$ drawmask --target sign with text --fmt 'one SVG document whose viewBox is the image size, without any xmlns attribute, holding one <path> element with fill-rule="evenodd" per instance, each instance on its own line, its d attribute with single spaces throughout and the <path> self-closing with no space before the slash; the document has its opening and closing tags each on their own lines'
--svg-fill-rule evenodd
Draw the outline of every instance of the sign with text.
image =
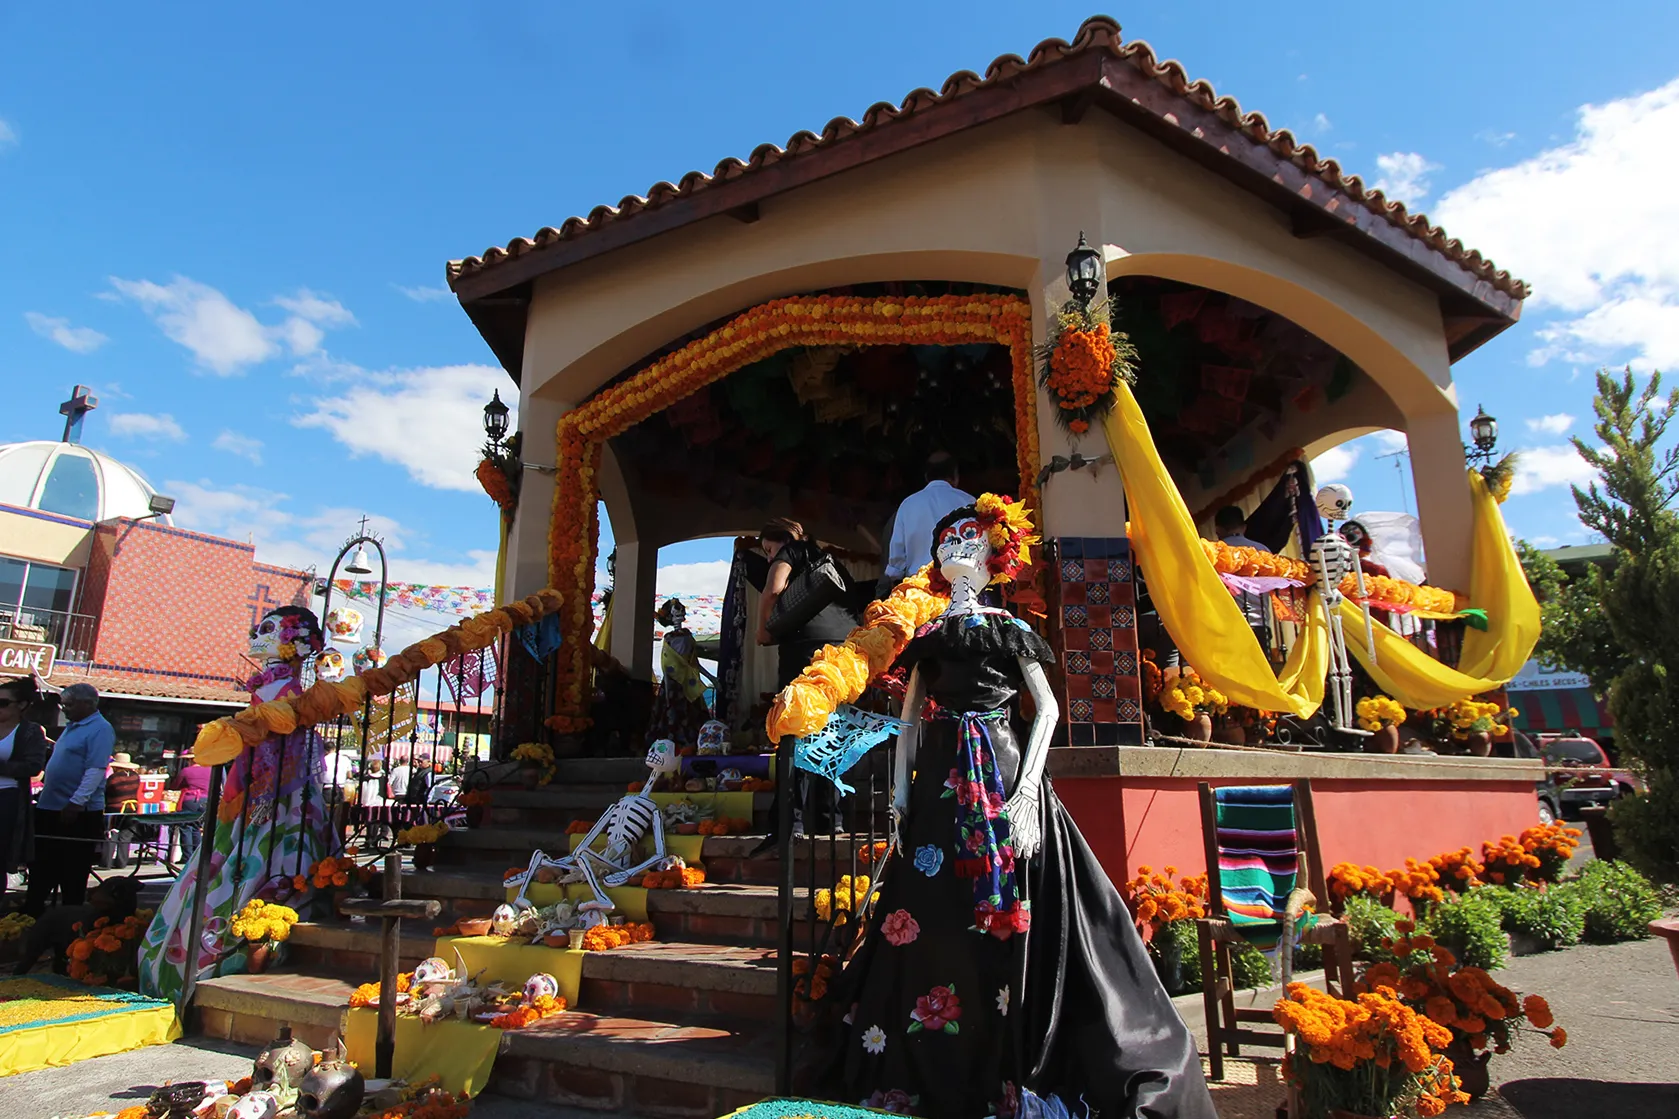
<svg viewBox="0 0 1679 1119">
<path fill-rule="evenodd" d="M 1591 681 L 1586 675 L 1575 672 L 1550 668 L 1530 659 L 1508 683 L 1507 688 L 1511 692 L 1518 691 L 1562 690 L 1591 687 Z"/>
<path fill-rule="evenodd" d="M 55 662 L 56 646 L 48 644 L 10 640 L 0 640 L 0 675 L 23 675 L 34 673 L 43 678 L 50 676 Z"/>
</svg>

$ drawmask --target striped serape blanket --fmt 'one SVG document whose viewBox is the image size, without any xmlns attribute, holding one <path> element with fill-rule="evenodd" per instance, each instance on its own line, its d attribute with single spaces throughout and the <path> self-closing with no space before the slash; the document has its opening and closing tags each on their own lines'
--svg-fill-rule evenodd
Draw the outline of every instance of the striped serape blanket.
<svg viewBox="0 0 1679 1119">
<path fill-rule="evenodd" d="M 1299 869 L 1299 841 L 1292 785 L 1216 788 L 1215 792 L 1219 882 L 1224 906 L 1233 927 L 1243 939 L 1263 949 L 1273 948 L 1281 937 L 1285 904 L 1296 886 Z M 1305 914 L 1295 922 L 1297 931 L 1310 925 L 1314 916 Z"/>
</svg>

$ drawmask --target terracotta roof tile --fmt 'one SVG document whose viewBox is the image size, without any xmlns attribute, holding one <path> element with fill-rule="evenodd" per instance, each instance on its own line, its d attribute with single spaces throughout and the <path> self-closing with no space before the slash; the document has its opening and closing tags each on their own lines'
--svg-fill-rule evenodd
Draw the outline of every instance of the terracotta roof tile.
<svg viewBox="0 0 1679 1119">
<path fill-rule="evenodd" d="M 679 199 L 687 198 L 769 167 L 821 150 L 949 101 L 1087 53 L 1104 52 L 1127 63 L 1192 106 L 1209 113 L 1313 179 L 1325 184 L 1513 299 L 1525 299 L 1531 288 L 1400 202 L 1388 200 L 1381 191 L 1366 187 L 1359 176 L 1345 173 L 1335 160 L 1323 157 L 1309 144 L 1300 144 L 1288 129 L 1272 129 L 1263 114 L 1243 111 L 1235 98 L 1220 96 L 1205 80 L 1191 80 L 1177 60 L 1159 61 L 1146 41 L 1123 42 L 1117 22 L 1101 16 L 1084 21 L 1072 43 L 1053 38 L 1040 43 L 1025 60 L 1011 53 L 993 60 L 983 77 L 967 70 L 950 75 L 937 92 L 923 87 L 911 92 L 901 103 L 877 102 L 856 121 L 841 116 L 829 122 L 819 135 L 803 130 L 782 145 L 760 144 L 744 162 L 731 156 L 721 161 L 710 174 L 693 170 L 674 184 L 664 181 L 652 185 L 645 196 L 626 196 L 615 206 L 598 206 L 585 217 L 571 217 L 557 227 L 545 227 L 530 238 L 515 238 L 504 247 L 491 247 L 479 255 L 448 263 L 450 281 L 480 273 L 537 249 L 581 237 Z M 1182 126 L 1172 113 L 1158 113 L 1165 122 Z"/>
</svg>

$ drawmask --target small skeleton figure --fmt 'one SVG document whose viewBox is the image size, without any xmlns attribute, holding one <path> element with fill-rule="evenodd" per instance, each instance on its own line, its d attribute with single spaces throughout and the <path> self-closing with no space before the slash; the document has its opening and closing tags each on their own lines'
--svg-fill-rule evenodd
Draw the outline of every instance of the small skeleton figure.
<svg viewBox="0 0 1679 1119">
<path fill-rule="evenodd" d="M 1365 592 L 1357 552 L 1334 528 L 1334 521 L 1348 517 L 1353 503 L 1352 491 L 1344 485 L 1332 484 L 1321 488 L 1316 495 L 1316 504 L 1328 527 L 1324 535 L 1311 544 L 1310 552 L 1318 577 L 1320 599 L 1325 615 L 1330 654 L 1328 687 L 1333 727 L 1344 732 L 1364 734 L 1353 726 L 1352 676 L 1339 609 L 1344 599 L 1339 586 L 1348 573 L 1354 574 L 1360 598 Z M 1374 642 L 1368 606 L 1363 606 L 1366 631 L 1366 646 L 1374 659 Z"/>
<path fill-rule="evenodd" d="M 649 869 L 669 869 L 674 861 L 665 854 L 663 815 L 650 794 L 661 776 L 677 774 L 681 765 L 673 742 L 664 738 L 653 743 L 645 759 L 651 773 L 641 790 L 619 800 L 605 812 L 578 845 L 574 853 L 549 858 L 540 849 L 534 852 L 527 870 L 506 879 L 504 885 L 521 888 L 513 904 L 522 907 L 530 905 L 525 892 L 539 870 L 548 866 L 562 871 L 558 883 L 586 882 L 593 897 L 577 906 L 586 928 L 603 922 L 614 907 L 601 886 L 622 886 L 628 879 Z M 653 856 L 638 863 L 633 862 L 639 842 L 651 832 L 654 846 Z M 602 851 L 593 850 L 593 843 L 604 833 L 608 841 Z"/>
</svg>

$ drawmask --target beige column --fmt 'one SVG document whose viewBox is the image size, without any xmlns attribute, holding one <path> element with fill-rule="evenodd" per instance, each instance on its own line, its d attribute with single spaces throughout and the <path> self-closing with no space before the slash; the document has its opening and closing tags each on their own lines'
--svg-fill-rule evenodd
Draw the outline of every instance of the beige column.
<svg viewBox="0 0 1679 1119">
<path fill-rule="evenodd" d="M 1430 584 L 1467 593 L 1471 560 L 1472 513 L 1465 476 L 1466 465 L 1456 411 L 1409 417 L 1407 430 L 1411 466 Z"/>
<path fill-rule="evenodd" d="M 650 679 L 653 675 L 653 616 L 659 546 L 652 542 L 617 540 L 616 547 L 611 653 L 637 678 Z"/>
<path fill-rule="evenodd" d="M 548 586 L 548 534 L 556 481 L 550 468 L 543 470 L 523 468 L 517 512 L 509 536 L 505 560 L 504 593 L 512 598 L 527 596 Z M 525 464 L 549 468 L 554 467 L 557 448 L 555 431 L 558 421 L 570 405 L 558 401 L 526 397 L 520 401 L 519 430 L 523 433 L 521 452 Z"/>
</svg>

